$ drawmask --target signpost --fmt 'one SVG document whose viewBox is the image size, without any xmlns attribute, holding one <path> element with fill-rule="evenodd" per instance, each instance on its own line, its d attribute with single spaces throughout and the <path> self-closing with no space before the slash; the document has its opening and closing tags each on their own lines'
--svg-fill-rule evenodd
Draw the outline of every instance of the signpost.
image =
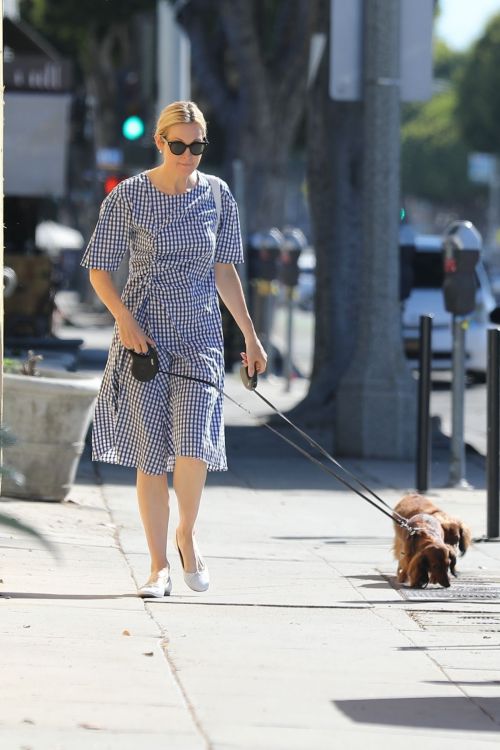
<svg viewBox="0 0 500 750">
<path fill-rule="evenodd" d="M 418 101 L 430 98 L 432 83 L 432 32 L 434 0 L 400 0 L 399 53 L 399 65 L 400 71 L 398 81 L 401 101 Z M 330 97 L 337 100 L 352 101 L 361 100 L 363 87 L 362 76 L 363 42 L 362 36 L 364 0 L 331 0 L 330 89 Z M 387 80 L 384 84 L 389 85 L 394 82 Z M 378 80 L 379 85 L 384 82 Z"/>
</svg>

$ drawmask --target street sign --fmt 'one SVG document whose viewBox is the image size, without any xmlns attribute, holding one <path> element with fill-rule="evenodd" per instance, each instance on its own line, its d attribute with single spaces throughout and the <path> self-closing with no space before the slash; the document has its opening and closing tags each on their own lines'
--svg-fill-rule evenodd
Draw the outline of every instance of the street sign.
<svg viewBox="0 0 500 750">
<path fill-rule="evenodd" d="M 495 174 L 495 158 L 492 154 L 475 152 L 468 155 L 468 178 L 473 182 L 487 184 L 491 184 Z"/>
<path fill-rule="evenodd" d="M 331 0 L 330 37 L 330 98 L 343 101 L 359 101 L 362 97 L 363 80 L 362 65 L 363 33 L 363 5 L 365 0 Z M 430 98 L 432 91 L 432 37 L 434 0 L 400 0 L 400 78 L 398 82 L 400 86 L 400 96 L 402 101 L 420 101 Z"/>
</svg>

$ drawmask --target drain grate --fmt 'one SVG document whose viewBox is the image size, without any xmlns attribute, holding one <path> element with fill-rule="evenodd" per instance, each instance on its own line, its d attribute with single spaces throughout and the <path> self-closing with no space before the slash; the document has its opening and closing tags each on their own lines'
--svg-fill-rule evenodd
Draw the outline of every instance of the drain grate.
<svg viewBox="0 0 500 750">
<path fill-rule="evenodd" d="M 459 575 L 458 579 L 453 579 L 450 587 L 446 589 L 440 586 L 431 585 L 424 589 L 414 589 L 402 586 L 397 582 L 395 577 L 387 579 L 403 598 L 409 601 L 452 601 L 456 600 L 465 601 L 500 601 L 500 578 L 468 573 Z"/>
<path fill-rule="evenodd" d="M 455 611 L 446 611 L 420 610 L 407 613 L 423 630 L 433 630 L 459 632 L 490 633 L 500 633 L 500 614 L 491 613 L 471 614 L 460 613 Z"/>
</svg>

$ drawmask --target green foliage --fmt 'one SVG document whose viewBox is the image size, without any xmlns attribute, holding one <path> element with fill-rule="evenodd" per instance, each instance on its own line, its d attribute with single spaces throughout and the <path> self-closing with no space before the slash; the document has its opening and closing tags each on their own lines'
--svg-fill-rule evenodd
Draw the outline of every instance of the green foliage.
<svg viewBox="0 0 500 750">
<path fill-rule="evenodd" d="M 489 23 L 484 34 L 474 46 L 466 62 L 458 87 L 458 101 L 457 112 L 464 137 L 472 150 L 500 154 L 500 15 L 496 15 Z"/>
<path fill-rule="evenodd" d="M 462 72 L 467 58 L 465 53 L 453 50 L 442 40 L 438 38 L 434 40 L 433 51 L 433 74 L 435 79 L 455 83 Z"/>
<path fill-rule="evenodd" d="M 90 31 L 100 38 L 104 37 L 111 26 L 129 22 L 132 16 L 140 12 L 147 12 L 156 6 L 155 0 L 20 0 L 21 17 L 37 29 L 63 53 L 74 56 L 75 50 L 81 55 L 85 49 L 87 36 Z"/>
<path fill-rule="evenodd" d="M 468 150 L 462 139 L 455 115 L 456 103 L 456 95 L 453 89 L 449 89 L 420 106 L 419 111 L 402 126 L 402 183 L 403 193 L 408 193 L 443 204 L 461 202 L 477 192 L 477 187 L 469 182 L 467 175 L 467 164 Z"/>
<path fill-rule="evenodd" d="M 465 53 L 453 51 L 443 40 L 436 38 L 433 45 L 433 70 L 434 86 L 436 93 L 445 91 L 455 86 L 463 70 L 466 58 Z M 419 116 L 425 104 L 421 102 L 411 102 L 403 104 L 401 113 L 401 117 L 403 125 Z"/>
<path fill-rule="evenodd" d="M 467 54 L 450 49 L 443 40 L 435 39 L 433 51 L 433 69 L 436 93 L 428 102 L 405 104 L 402 109 L 402 148 L 401 161 L 402 191 L 443 205 L 457 205 L 477 195 L 482 189 L 468 180 L 467 167 L 469 149 L 464 139 L 457 114 L 457 86 L 463 75 L 468 58 Z"/>
</svg>

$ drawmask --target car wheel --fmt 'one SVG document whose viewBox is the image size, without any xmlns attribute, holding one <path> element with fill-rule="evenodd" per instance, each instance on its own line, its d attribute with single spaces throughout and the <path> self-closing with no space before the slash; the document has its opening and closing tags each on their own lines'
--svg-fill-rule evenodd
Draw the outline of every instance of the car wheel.
<svg viewBox="0 0 500 750">
<path fill-rule="evenodd" d="M 467 371 L 467 379 L 470 384 L 482 384 L 486 383 L 486 373 L 481 371 Z"/>
</svg>

